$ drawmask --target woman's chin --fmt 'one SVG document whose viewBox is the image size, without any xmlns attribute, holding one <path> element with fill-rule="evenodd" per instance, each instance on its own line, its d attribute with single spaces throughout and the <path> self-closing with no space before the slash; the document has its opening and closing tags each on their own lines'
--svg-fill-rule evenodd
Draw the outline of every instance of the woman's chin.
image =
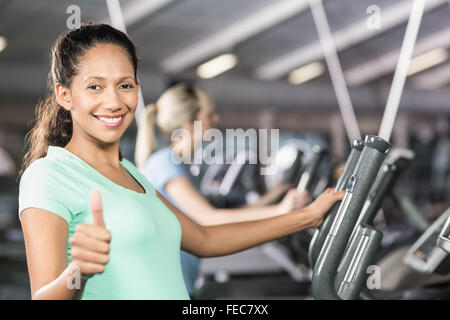
<svg viewBox="0 0 450 320">
<path fill-rule="evenodd" d="M 118 143 L 120 143 L 120 140 L 123 135 L 121 134 L 116 134 L 112 135 L 107 135 L 97 136 L 96 139 L 102 144 L 108 145 L 112 145 Z"/>
</svg>

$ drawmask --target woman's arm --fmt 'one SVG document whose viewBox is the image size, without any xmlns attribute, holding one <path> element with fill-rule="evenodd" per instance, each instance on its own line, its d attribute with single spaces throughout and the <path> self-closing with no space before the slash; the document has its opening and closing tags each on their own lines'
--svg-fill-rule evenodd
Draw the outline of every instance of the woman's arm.
<svg viewBox="0 0 450 320">
<path fill-rule="evenodd" d="M 21 214 L 21 223 L 24 236 L 32 299 L 75 299 L 81 292 L 81 290 L 71 289 L 67 286 L 67 282 L 71 280 L 73 269 L 67 265 L 67 250 L 68 224 L 63 218 L 51 212 L 45 210 L 34 208 L 27 208 Z"/>
<path fill-rule="evenodd" d="M 92 217 L 92 224 L 77 224 L 74 234 L 70 239 L 72 263 L 67 267 L 68 224 L 63 218 L 49 211 L 35 208 L 28 208 L 23 211 L 21 221 L 24 234 L 31 288 L 32 299 L 80 299 L 88 276 L 103 272 L 109 260 L 109 255 L 111 235 L 105 226 L 103 219 L 103 213 L 101 195 L 97 190 L 92 190 L 90 197 L 90 209 Z"/>
<path fill-rule="evenodd" d="M 292 185 L 291 185 L 287 183 L 280 182 L 275 185 L 269 190 L 265 193 L 255 202 L 247 205 L 247 207 L 257 207 L 271 205 L 275 203 L 285 194 L 292 188 Z"/>
<path fill-rule="evenodd" d="M 307 207 L 285 215 L 257 221 L 236 223 L 214 226 L 202 226 L 196 223 L 176 208 L 171 203 L 158 193 L 158 196 L 177 217 L 180 222 L 182 229 L 182 249 L 192 253 L 200 257 L 211 257 L 225 255 L 235 253 L 269 241 L 309 228 L 319 226 L 321 223 L 325 214 L 335 202 L 342 199 L 345 193 L 344 191 L 336 193 L 330 188 Z"/>
<path fill-rule="evenodd" d="M 182 211 L 198 224 L 206 226 L 257 220 L 273 217 L 287 213 L 294 208 L 303 207 L 309 199 L 303 194 L 296 194 L 292 192 L 279 204 L 260 207 L 252 206 L 234 209 L 216 209 L 202 196 L 192 184 L 187 177 L 177 177 L 167 182 L 165 186 L 167 193 L 173 200 L 177 206 Z"/>
</svg>

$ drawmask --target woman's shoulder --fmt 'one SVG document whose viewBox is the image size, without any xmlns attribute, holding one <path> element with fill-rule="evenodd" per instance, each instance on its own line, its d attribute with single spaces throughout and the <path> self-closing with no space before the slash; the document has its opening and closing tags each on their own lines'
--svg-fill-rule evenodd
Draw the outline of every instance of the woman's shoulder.
<svg viewBox="0 0 450 320">
<path fill-rule="evenodd" d="M 170 180 L 174 178 L 188 176 L 188 174 L 182 163 L 180 158 L 174 153 L 170 147 L 167 147 L 159 150 L 150 156 L 144 168 L 143 172 L 149 181 L 156 186 L 163 186 Z"/>
<path fill-rule="evenodd" d="M 86 205 L 84 194 L 80 191 L 79 184 L 67 170 L 63 161 L 54 157 L 45 156 L 32 162 L 29 167 L 25 170 L 21 177 L 19 187 L 19 218 L 21 212 L 25 209 L 30 207 L 43 209 L 57 214 L 63 217 L 69 224 L 73 214 L 83 211 Z"/>
<path fill-rule="evenodd" d="M 151 154 L 149 158 L 149 161 L 154 161 L 165 160 L 170 159 L 173 155 L 172 156 L 173 152 L 172 147 L 168 146 L 160 149 Z"/>
<path fill-rule="evenodd" d="M 179 170 L 183 168 L 182 164 L 182 160 L 176 152 L 169 146 L 158 150 L 151 154 L 146 164 L 146 167 L 155 167 L 164 168 L 168 170 L 172 169 L 175 170 L 175 169 Z"/>
<path fill-rule="evenodd" d="M 24 183 L 37 185 L 35 186 L 42 185 L 41 186 L 48 183 L 52 183 L 54 185 L 59 185 L 62 187 L 72 187 L 76 185 L 72 174 L 70 174 L 67 162 L 63 159 L 56 157 L 46 156 L 33 161 L 24 171 L 20 179 L 20 185 L 22 186 Z"/>
<path fill-rule="evenodd" d="M 22 180 L 25 177 L 37 175 L 42 175 L 57 174 L 61 172 L 62 168 L 62 166 L 56 159 L 48 157 L 44 157 L 38 159 L 34 161 L 27 167 L 22 176 Z"/>
</svg>

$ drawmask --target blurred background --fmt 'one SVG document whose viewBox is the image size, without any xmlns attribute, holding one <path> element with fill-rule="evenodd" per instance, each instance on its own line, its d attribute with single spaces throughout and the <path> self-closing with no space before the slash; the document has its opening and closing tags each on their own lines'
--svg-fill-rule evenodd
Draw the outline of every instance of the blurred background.
<svg viewBox="0 0 450 320">
<path fill-rule="evenodd" d="M 350 148 L 308 3 L 302 0 L 122 0 L 121 5 L 129 36 L 136 43 L 139 59 L 139 76 L 145 103 L 155 102 L 171 81 L 192 80 L 212 93 L 220 118 L 219 129 L 237 128 L 280 129 L 280 147 L 293 140 L 316 144 L 327 150 L 326 162 L 321 169 L 327 176 L 326 184 L 331 184 L 333 169 L 347 157 Z M 46 85 L 51 47 L 59 34 L 68 30 L 67 20 L 73 12 L 67 9 L 73 5 L 79 6 L 81 22 L 110 22 L 105 0 L 67 0 L 0 0 L 0 299 L 27 299 L 30 295 L 23 239 L 18 218 L 18 186 L 17 171 L 24 155 L 24 137 L 31 128 L 36 102 L 47 93 Z M 450 7 L 448 0 L 429 0 L 420 30 L 392 138 L 393 146 L 414 150 L 416 156 L 402 176 L 401 189 L 430 220 L 441 213 L 450 203 Z M 407 0 L 325 0 L 324 5 L 362 134 L 377 134 L 386 102 L 412 2 Z M 204 265 L 198 284 L 206 298 L 240 296 L 230 283 L 254 279 L 256 273 L 263 282 L 285 280 L 286 286 L 275 290 L 278 295 L 291 295 L 289 284 L 292 279 L 284 268 L 269 258 L 250 254 L 240 259 L 240 267 L 225 267 L 225 260 L 212 260 Z M 230 193 L 217 200 L 207 185 L 202 191 L 216 206 L 231 207 L 248 202 L 251 197 L 237 199 Z M 134 123 L 123 138 L 121 146 L 126 158 L 133 160 L 136 128 Z M 380 28 L 367 26 L 368 20 L 374 13 L 367 8 L 374 5 L 379 8 Z M 190 171 L 201 181 L 208 168 L 203 166 Z M 257 193 L 268 186 L 250 186 L 243 181 L 239 186 Z M 397 213 L 388 206 L 384 210 L 385 223 Z"/>
</svg>

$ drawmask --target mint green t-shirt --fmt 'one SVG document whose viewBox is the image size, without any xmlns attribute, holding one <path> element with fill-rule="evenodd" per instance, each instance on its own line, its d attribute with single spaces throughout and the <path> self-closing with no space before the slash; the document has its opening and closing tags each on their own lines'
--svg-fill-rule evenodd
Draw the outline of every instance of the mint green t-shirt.
<svg viewBox="0 0 450 320">
<path fill-rule="evenodd" d="M 62 147 L 50 146 L 46 156 L 33 162 L 21 177 L 19 191 L 19 216 L 24 209 L 32 207 L 47 210 L 62 217 L 69 224 L 69 232 L 67 241 L 68 263 L 71 262 L 71 246 L 69 240 L 72 236 L 77 225 L 93 223 L 89 207 L 89 197 L 92 189 L 98 189 L 102 197 L 104 223 L 111 234 L 109 259 L 104 272 L 93 276 L 87 280 L 82 299 L 189 299 L 182 275 L 180 259 L 181 228 L 177 218 L 156 195 L 155 189 L 130 161 L 122 159 L 121 164 L 147 192 L 142 194 L 123 187 L 111 181 L 74 154 Z"/>
</svg>

